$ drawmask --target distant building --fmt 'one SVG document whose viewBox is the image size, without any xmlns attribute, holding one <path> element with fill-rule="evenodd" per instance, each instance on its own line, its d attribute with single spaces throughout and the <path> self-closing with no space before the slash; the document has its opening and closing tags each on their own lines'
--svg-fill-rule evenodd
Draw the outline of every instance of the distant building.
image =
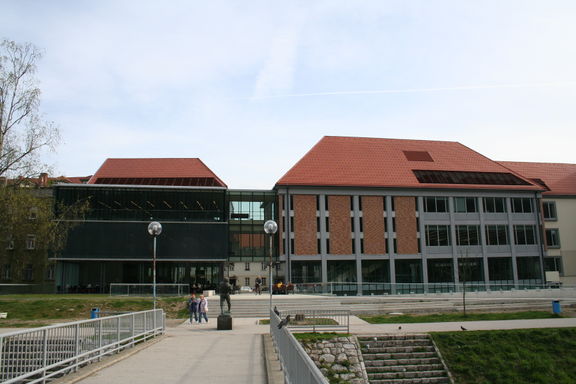
<svg viewBox="0 0 576 384">
<path fill-rule="evenodd" d="M 545 271 L 559 271 L 562 283 L 572 285 L 576 284 L 576 164 L 541 163 L 521 162 L 499 162 L 503 165 L 533 180 L 545 188 L 542 198 L 542 213 L 544 221 L 546 252 L 544 259 Z"/>
<path fill-rule="evenodd" d="M 324 137 L 277 182 L 275 188 L 279 195 L 280 229 L 280 260 L 287 264 L 287 279 L 294 283 L 325 283 L 333 293 L 370 294 L 402 292 L 451 291 L 463 280 L 481 290 L 520 288 L 542 284 L 544 255 L 540 227 L 541 214 L 539 200 L 544 189 L 541 185 L 456 142 L 343 137 Z"/>
<path fill-rule="evenodd" d="M 70 233 L 67 246 L 62 253 L 53 258 L 57 263 L 56 283 L 60 292 L 108 292 L 112 283 L 139 284 L 152 282 L 152 239 L 146 231 L 150 221 L 160 221 L 164 229 L 157 242 L 157 284 L 187 284 L 193 289 L 214 289 L 224 276 L 230 277 L 232 283 L 240 286 L 255 279 L 268 255 L 268 243 L 264 241 L 263 224 L 266 219 L 275 218 L 275 193 L 271 191 L 229 191 L 225 183 L 198 158 L 173 158 L 149 159 L 108 159 L 85 185 L 56 185 L 55 199 L 64 206 L 80 200 L 90 201 L 90 209 L 85 220 Z M 250 275 L 241 274 L 240 270 L 245 264 L 252 271 Z"/>
</svg>

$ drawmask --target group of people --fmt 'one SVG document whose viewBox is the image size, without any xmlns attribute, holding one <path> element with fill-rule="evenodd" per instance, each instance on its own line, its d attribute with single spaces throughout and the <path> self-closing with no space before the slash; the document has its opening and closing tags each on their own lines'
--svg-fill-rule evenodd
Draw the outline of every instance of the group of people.
<svg viewBox="0 0 576 384">
<path fill-rule="evenodd" d="M 192 293 L 188 301 L 188 308 L 190 315 L 190 323 L 202 323 L 202 318 L 204 318 L 205 322 L 208 323 L 207 311 L 208 313 L 208 303 L 204 295 L 200 295 L 200 297 L 196 299 L 196 294 Z"/>
</svg>

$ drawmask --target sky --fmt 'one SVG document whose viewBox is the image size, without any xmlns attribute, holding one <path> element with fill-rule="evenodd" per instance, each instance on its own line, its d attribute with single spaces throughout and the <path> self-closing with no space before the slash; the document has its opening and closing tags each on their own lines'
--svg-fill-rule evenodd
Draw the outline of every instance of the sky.
<svg viewBox="0 0 576 384">
<path fill-rule="evenodd" d="M 0 38 L 32 43 L 44 52 L 37 74 L 42 92 L 41 113 L 59 126 L 63 140 L 55 153 L 45 154 L 56 175 L 79 176 L 92 175 L 107 158 L 198 157 L 233 189 L 269 189 L 324 135 L 457 141 L 495 160 L 575 163 L 576 103 L 576 1 L 572 0 L 373 0 L 209 0 L 0 0 Z"/>
</svg>

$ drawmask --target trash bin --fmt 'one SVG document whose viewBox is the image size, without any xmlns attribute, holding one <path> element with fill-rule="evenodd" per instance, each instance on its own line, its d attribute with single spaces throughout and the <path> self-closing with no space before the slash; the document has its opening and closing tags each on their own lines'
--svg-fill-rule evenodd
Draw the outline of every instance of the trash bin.
<svg viewBox="0 0 576 384">
<path fill-rule="evenodd" d="M 552 303 L 552 309 L 554 314 L 559 315 L 561 312 L 561 308 L 560 301 L 558 300 L 554 300 Z"/>
<path fill-rule="evenodd" d="M 91 309 L 90 318 L 93 319 L 99 318 L 99 314 L 100 310 L 99 308 L 93 308 Z"/>
</svg>

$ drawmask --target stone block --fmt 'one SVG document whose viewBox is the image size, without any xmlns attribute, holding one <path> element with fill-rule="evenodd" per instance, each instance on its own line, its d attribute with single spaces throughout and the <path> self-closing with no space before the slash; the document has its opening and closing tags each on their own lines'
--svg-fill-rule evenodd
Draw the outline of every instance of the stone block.
<svg viewBox="0 0 576 384">
<path fill-rule="evenodd" d="M 217 330 L 232 330 L 232 317 L 229 315 L 219 315 L 217 319 Z"/>
</svg>

